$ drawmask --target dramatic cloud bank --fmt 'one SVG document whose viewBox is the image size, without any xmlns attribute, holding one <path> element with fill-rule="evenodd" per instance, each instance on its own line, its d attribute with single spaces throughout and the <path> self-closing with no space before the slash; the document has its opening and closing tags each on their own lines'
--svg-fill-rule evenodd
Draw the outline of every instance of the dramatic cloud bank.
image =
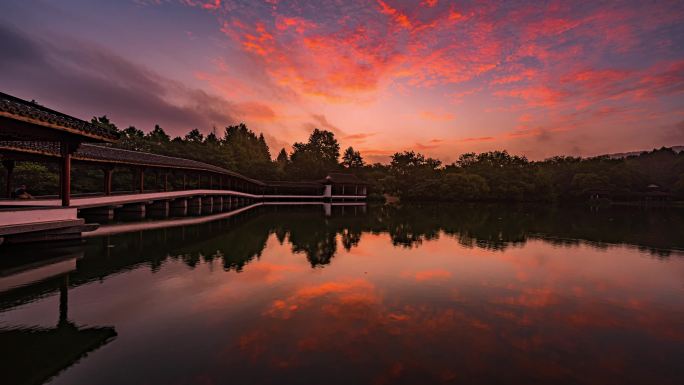
<svg viewBox="0 0 684 385">
<path fill-rule="evenodd" d="M 452 1 L 436 0 L 417 2 L 384 0 L 316 1 L 148 1 L 140 0 L 118 5 L 78 1 L 28 9 L 22 2 L 10 1 L 2 6 L 8 19 L 0 30 L 0 45 L 6 54 L 0 63 L 3 90 L 64 108 L 82 116 L 107 113 L 119 124 L 134 124 L 147 130 L 156 122 L 178 134 L 196 127 L 206 131 L 240 121 L 266 134 L 272 147 L 303 139 L 314 126 L 335 132 L 344 145 L 353 145 L 372 160 L 386 160 L 390 152 L 412 148 L 450 161 L 461 152 L 504 149 L 539 158 L 555 154 L 587 155 L 684 143 L 684 5 L 679 1 L 630 1 L 612 2 Z M 86 22 L 71 23 L 46 16 L 57 13 Z"/>
</svg>

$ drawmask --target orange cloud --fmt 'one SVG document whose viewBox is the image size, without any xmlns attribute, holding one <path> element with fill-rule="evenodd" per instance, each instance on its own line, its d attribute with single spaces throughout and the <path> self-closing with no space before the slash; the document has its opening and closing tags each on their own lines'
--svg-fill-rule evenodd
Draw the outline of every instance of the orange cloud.
<svg viewBox="0 0 684 385">
<path fill-rule="evenodd" d="M 291 28 L 295 30 L 297 33 L 302 34 L 309 30 L 317 27 L 317 24 L 311 21 L 298 17 L 294 17 L 276 16 L 276 28 L 281 31 L 283 31 Z"/>
<path fill-rule="evenodd" d="M 516 72 L 517 73 L 495 77 L 490 83 L 492 85 L 497 85 L 513 83 L 519 82 L 525 80 L 531 79 L 538 75 L 539 71 L 531 68 L 527 68 Z"/>
<path fill-rule="evenodd" d="M 568 97 L 568 92 L 552 88 L 544 85 L 538 86 L 526 86 L 493 92 L 497 96 L 513 97 L 525 100 L 529 106 L 534 106 L 549 107 L 557 105 Z"/>
<path fill-rule="evenodd" d="M 273 109 L 269 106 L 265 104 L 257 102 L 244 102 L 236 104 L 236 112 L 241 118 L 250 120 L 259 121 L 272 121 L 276 119 L 276 115 Z"/>
<path fill-rule="evenodd" d="M 282 99 L 293 112 L 288 116 L 309 116 L 311 111 L 325 111 L 330 116 L 342 117 L 340 103 L 356 105 L 362 111 L 371 110 L 375 115 L 367 127 L 397 124 L 381 121 L 388 111 L 408 105 L 414 110 L 404 112 L 432 122 L 449 122 L 456 116 L 474 130 L 486 128 L 493 135 L 449 141 L 451 152 L 457 142 L 485 142 L 497 137 L 505 147 L 511 138 L 544 136 L 558 127 L 577 129 L 591 137 L 599 120 L 611 119 L 609 130 L 620 130 L 614 123 L 618 120 L 634 122 L 632 113 L 639 102 L 648 103 L 655 107 L 664 105 L 663 99 L 682 92 L 682 56 L 674 47 L 675 38 L 666 32 L 681 24 L 683 14 L 670 4 L 648 5 L 636 3 L 617 8 L 600 3 L 577 8 L 558 2 L 549 3 L 542 11 L 533 4 L 524 3 L 503 13 L 501 4 L 464 3 L 456 7 L 448 2 L 429 0 L 412 3 L 384 0 L 369 2 L 330 2 L 322 0 L 313 12 L 295 3 L 280 2 L 262 7 L 231 4 L 231 8 L 216 12 L 232 49 L 239 54 L 263 88 L 249 91 Z M 279 130 L 285 125 L 293 133 L 318 122 L 286 122 L 278 115 L 271 120 L 264 115 L 262 122 L 274 123 L 270 130 Z M 336 117 L 335 130 L 353 132 L 352 125 L 359 124 L 359 119 L 350 117 L 348 121 Z M 469 109 L 443 113 L 477 92 L 477 103 L 468 103 Z M 507 113 L 528 114 L 534 118 L 519 122 L 504 117 Z M 418 146 L 432 155 L 439 151 L 436 146 L 419 142 Z M 408 104 L 406 100 L 419 95 L 432 104 Z M 238 91 L 225 80 L 224 95 L 241 95 Z M 572 112 L 595 116 L 594 122 Z M 417 129 L 418 122 L 410 122 L 405 129 Z M 421 138 L 411 137 L 406 143 L 415 142 Z M 370 154 L 380 160 L 385 155 Z M 349 140 L 366 140 L 349 136 Z M 664 108 L 672 111 L 671 103 Z"/>
<path fill-rule="evenodd" d="M 439 142 L 436 142 L 430 141 L 431 144 L 424 144 L 417 142 L 411 147 L 415 149 L 418 150 L 427 150 L 434 149 L 440 147 Z"/>
<path fill-rule="evenodd" d="M 222 7 L 222 1 L 220 0 L 209 0 L 205 1 L 195 0 L 181 0 L 182 3 L 186 5 L 191 6 L 199 7 L 206 10 L 216 10 Z"/>
<path fill-rule="evenodd" d="M 495 139 L 496 138 L 489 136 L 485 136 L 487 137 L 472 137 L 460 139 L 459 141 L 464 142 L 480 142 L 491 141 Z"/>
<path fill-rule="evenodd" d="M 347 140 L 352 141 L 358 143 L 364 143 L 367 139 L 376 135 L 376 133 L 355 133 L 357 134 L 352 134 L 342 137 L 343 140 Z"/>
<path fill-rule="evenodd" d="M 455 116 L 453 113 L 447 112 L 422 111 L 420 114 L 421 118 L 426 120 L 442 122 L 451 121 L 455 120 Z"/>
<path fill-rule="evenodd" d="M 382 0 L 376 0 L 379 5 L 382 13 L 390 16 L 396 24 L 404 28 L 409 30 L 413 28 L 412 24 L 408 18 L 407 15 L 390 6 Z"/>
</svg>

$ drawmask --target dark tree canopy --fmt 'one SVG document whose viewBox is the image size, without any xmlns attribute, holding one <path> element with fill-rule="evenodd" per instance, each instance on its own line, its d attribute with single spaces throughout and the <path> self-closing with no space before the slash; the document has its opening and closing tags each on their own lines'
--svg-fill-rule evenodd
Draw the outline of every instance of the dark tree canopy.
<svg viewBox="0 0 684 385">
<path fill-rule="evenodd" d="M 116 125 L 112 122 L 109 119 L 106 115 L 104 115 L 100 117 L 94 117 L 91 119 L 91 123 L 96 124 L 98 124 L 107 127 L 116 131 L 118 131 L 118 129 Z"/>
<path fill-rule="evenodd" d="M 201 143 L 204 141 L 204 135 L 197 129 L 193 129 L 187 134 L 186 135 L 184 139 L 188 142 Z"/>
<path fill-rule="evenodd" d="M 160 145 L 166 144 L 170 142 L 170 137 L 159 125 L 155 125 L 154 129 L 147 134 L 147 139 L 153 143 Z"/>
<path fill-rule="evenodd" d="M 343 155 L 342 165 L 347 168 L 359 168 L 364 166 L 364 162 L 362 157 L 359 151 L 354 150 L 354 148 L 350 146 L 345 151 Z"/>
<path fill-rule="evenodd" d="M 304 143 L 296 142 L 293 146 L 293 151 L 290 157 L 291 161 L 288 168 L 288 172 L 295 178 L 308 179 L 320 178 L 326 175 L 326 173 L 339 167 L 338 161 L 340 146 L 332 132 L 324 130 L 314 129 L 309 138 L 308 142 Z"/>
</svg>

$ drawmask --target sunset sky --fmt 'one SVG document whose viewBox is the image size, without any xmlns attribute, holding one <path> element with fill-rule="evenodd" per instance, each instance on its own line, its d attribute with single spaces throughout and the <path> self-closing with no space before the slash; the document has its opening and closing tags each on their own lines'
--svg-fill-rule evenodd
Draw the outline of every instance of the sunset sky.
<svg viewBox="0 0 684 385">
<path fill-rule="evenodd" d="M 175 137 L 195 128 L 206 132 L 240 122 L 265 135 L 273 155 L 295 141 L 305 141 L 313 127 L 334 131 L 343 148 L 352 145 L 369 161 L 386 161 L 392 152 L 411 149 L 451 162 L 464 152 L 504 149 L 536 159 L 559 154 L 585 156 L 684 144 L 684 1 L 463 1 L 329 0 L 307 1 L 261 0 L 233 1 L 209 0 L 65 0 L 57 1 L 3 0 L 0 4 L 0 90 L 85 119 L 106 114 L 121 128 L 133 125 L 148 132 L 156 122 Z"/>
</svg>

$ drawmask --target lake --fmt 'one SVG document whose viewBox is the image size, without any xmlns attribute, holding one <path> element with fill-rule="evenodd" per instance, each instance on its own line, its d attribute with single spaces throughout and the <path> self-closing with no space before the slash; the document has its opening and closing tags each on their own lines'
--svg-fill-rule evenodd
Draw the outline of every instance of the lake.
<svg viewBox="0 0 684 385">
<path fill-rule="evenodd" d="M 558 208 L 545 206 L 419 205 L 357 207 L 333 207 L 329 216 L 321 206 L 259 207 L 230 218 L 197 225 L 173 227 L 88 238 L 80 244 L 37 245 L 0 249 L 0 341 L 4 384 L 229 384 L 478 384 L 485 383 L 624 384 L 683 384 L 684 372 L 684 210 L 665 208 Z"/>
</svg>

